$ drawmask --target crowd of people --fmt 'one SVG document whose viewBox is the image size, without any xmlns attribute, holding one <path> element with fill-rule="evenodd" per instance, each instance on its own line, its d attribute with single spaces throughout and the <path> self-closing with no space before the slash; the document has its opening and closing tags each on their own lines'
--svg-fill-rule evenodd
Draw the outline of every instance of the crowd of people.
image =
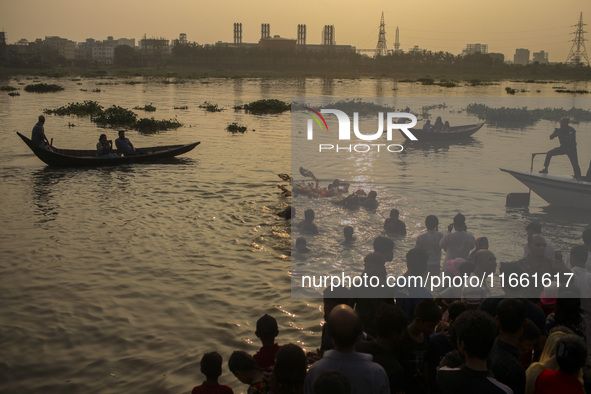
<svg viewBox="0 0 591 394">
<path fill-rule="evenodd" d="M 434 214 L 425 218 L 426 230 L 417 237 L 413 248 L 406 253 L 406 277 L 445 274 L 450 275 L 486 276 L 492 273 L 521 276 L 548 273 L 552 275 L 574 274 L 570 284 L 553 282 L 549 285 L 504 286 L 502 296 L 493 296 L 486 281 L 478 286 L 449 287 L 432 292 L 426 287 L 416 284 L 397 289 L 393 293 L 379 292 L 370 297 L 360 289 L 341 286 L 325 289 L 323 295 L 324 323 L 317 351 L 306 351 L 296 344 L 278 345 L 279 328 L 275 319 L 267 314 L 258 319 L 255 333 L 263 345 L 254 356 L 238 350 L 229 355 L 228 369 L 241 382 L 247 393 L 420 393 L 578 393 L 591 392 L 591 364 L 587 357 L 591 350 L 591 226 L 582 233 L 583 243 L 572 248 L 565 260 L 543 236 L 541 223 L 533 222 L 525 227 L 523 256 L 513 261 L 498 264 L 487 237 L 476 237 L 468 231 L 465 216 L 459 213 L 445 232 L 439 232 L 439 220 Z M 373 241 L 373 251 L 364 257 L 363 273 L 385 280 L 388 274 L 386 265 L 394 256 L 394 240 L 380 235 Z M 207 353 L 200 366 L 207 379 L 192 393 L 229 393 L 233 389 L 216 383 L 222 368 L 221 356 Z M 313 209 L 304 211 L 304 219 L 293 227 L 298 236 L 294 253 L 310 253 L 305 236 L 313 237 L 320 232 Z M 401 220 L 399 211 L 393 208 L 384 224 L 386 234 L 406 235 L 406 224 Z M 354 227 L 344 226 L 342 246 L 355 244 Z"/>
</svg>

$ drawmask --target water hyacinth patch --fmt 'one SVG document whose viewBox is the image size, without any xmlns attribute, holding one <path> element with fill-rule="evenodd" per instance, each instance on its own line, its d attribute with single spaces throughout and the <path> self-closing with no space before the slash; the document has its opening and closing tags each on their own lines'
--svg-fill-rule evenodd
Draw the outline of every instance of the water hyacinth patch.
<svg viewBox="0 0 591 394">
<path fill-rule="evenodd" d="M 39 93 L 56 92 L 64 90 L 62 86 L 54 84 L 50 84 L 40 83 L 38 84 L 33 84 L 25 86 L 24 90 L 28 92 Z"/>
</svg>

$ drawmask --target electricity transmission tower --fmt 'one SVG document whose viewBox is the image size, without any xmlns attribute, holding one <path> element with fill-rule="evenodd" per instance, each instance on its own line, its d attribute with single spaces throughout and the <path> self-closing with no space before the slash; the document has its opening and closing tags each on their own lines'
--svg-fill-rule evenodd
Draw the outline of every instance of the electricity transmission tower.
<svg viewBox="0 0 591 394">
<path fill-rule="evenodd" d="M 386 41 L 385 23 L 384 20 L 384 13 L 382 12 L 380 27 L 378 41 L 375 53 L 375 57 L 382 56 L 386 56 L 388 53 Z"/>
<path fill-rule="evenodd" d="M 571 48 L 568 56 L 566 60 L 566 63 L 570 62 L 576 65 L 585 65 L 589 66 L 590 64 L 585 45 L 584 31 L 583 28 L 586 24 L 583 23 L 582 14 L 581 11 L 579 22 L 573 26 L 577 28 L 573 34 L 575 35 L 574 39 L 572 40 L 573 44 Z"/>
</svg>

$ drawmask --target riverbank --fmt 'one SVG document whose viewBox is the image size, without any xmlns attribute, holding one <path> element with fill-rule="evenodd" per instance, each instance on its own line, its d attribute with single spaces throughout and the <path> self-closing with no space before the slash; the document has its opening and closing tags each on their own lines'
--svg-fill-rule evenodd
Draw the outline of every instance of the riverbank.
<svg viewBox="0 0 591 394">
<path fill-rule="evenodd" d="M 574 68 L 561 65 L 552 66 L 538 65 L 504 67 L 494 70 L 479 68 L 468 68 L 426 64 L 428 65 L 401 65 L 382 67 L 342 67 L 268 68 L 245 67 L 237 65 L 215 67 L 205 66 L 189 66 L 171 65 L 143 67 L 104 66 L 35 68 L 0 68 L 0 80 L 20 76 L 35 76 L 57 78 L 88 77 L 174 77 L 186 79 L 219 78 L 237 79 L 246 78 L 321 78 L 332 79 L 387 78 L 401 81 L 410 80 L 432 79 L 436 81 L 467 82 L 479 81 L 492 82 L 503 80 L 513 80 L 521 82 L 583 81 L 591 81 L 591 68 L 587 67 Z"/>
</svg>

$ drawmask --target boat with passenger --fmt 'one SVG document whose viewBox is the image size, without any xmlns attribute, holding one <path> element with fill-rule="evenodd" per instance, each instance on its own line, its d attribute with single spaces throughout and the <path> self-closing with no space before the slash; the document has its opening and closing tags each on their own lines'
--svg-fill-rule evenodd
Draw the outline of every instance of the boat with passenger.
<svg viewBox="0 0 591 394">
<path fill-rule="evenodd" d="M 18 132 L 17 134 L 33 152 L 37 157 L 49 166 L 66 167 L 86 167 L 109 166 L 137 163 L 149 163 L 171 158 L 188 152 L 195 148 L 201 142 L 195 142 L 184 145 L 177 145 L 146 147 L 138 148 L 146 154 L 130 156 L 102 157 L 96 157 L 97 150 L 84 150 L 62 149 L 51 146 L 51 150 L 45 148 L 34 144 L 30 139 Z"/>
<path fill-rule="evenodd" d="M 413 135 L 419 140 L 411 142 L 430 141 L 446 141 L 462 139 L 470 137 L 483 127 L 484 123 L 479 123 L 477 124 L 455 126 L 451 126 L 448 130 L 442 131 L 437 131 L 414 128 L 412 130 Z"/>
</svg>

